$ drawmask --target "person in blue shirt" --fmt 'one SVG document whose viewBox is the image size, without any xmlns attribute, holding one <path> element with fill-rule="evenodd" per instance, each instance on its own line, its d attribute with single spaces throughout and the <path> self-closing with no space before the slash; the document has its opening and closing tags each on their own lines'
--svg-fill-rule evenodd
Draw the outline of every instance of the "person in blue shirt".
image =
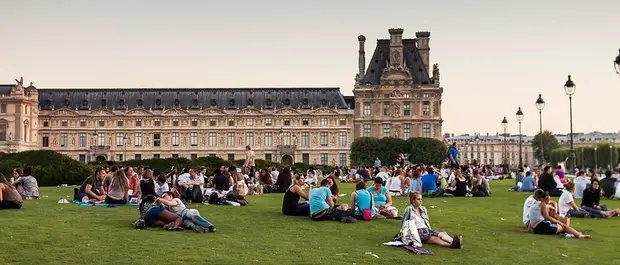
<svg viewBox="0 0 620 265">
<path fill-rule="evenodd" d="M 531 192 L 535 190 L 536 189 L 535 186 L 533 177 L 531 176 L 531 172 L 527 170 L 526 175 L 522 180 L 522 184 L 520 188 L 517 190 L 520 192 Z"/>
<path fill-rule="evenodd" d="M 323 179 L 320 183 L 320 187 L 312 189 L 309 195 L 310 215 L 313 220 L 318 221 L 329 220 L 340 221 L 344 223 L 354 223 L 358 220 L 352 217 L 352 211 L 349 211 L 348 205 L 342 203 L 339 207 L 334 207 L 334 198 L 330 190 L 331 182 L 327 179 Z"/>
<path fill-rule="evenodd" d="M 366 186 L 364 182 L 358 182 L 356 185 L 356 191 L 351 194 L 351 209 L 355 209 L 355 215 L 357 219 L 370 220 L 376 215 L 376 211 L 373 205 L 373 198 L 371 194 L 366 190 Z"/>
<path fill-rule="evenodd" d="M 453 142 L 448 151 L 449 164 L 452 170 L 459 167 L 458 158 L 459 155 L 458 146 L 456 142 Z"/>
<path fill-rule="evenodd" d="M 437 185 L 438 181 L 442 178 L 436 174 L 435 173 L 433 168 L 432 167 L 428 167 L 427 172 L 429 173 L 421 177 L 422 182 L 423 196 L 428 196 L 433 194 L 437 192 Z"/>
</svg>

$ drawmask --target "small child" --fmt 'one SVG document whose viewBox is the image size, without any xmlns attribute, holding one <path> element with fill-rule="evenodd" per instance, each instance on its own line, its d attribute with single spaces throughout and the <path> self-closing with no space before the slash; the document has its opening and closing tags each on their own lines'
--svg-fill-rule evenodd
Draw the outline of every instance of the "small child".
<svg viewBox="0 0 620 265">
<path fill-rule="evenodd" d="M 170 191 L 169 188 L 166 177 L 166 176 L 167 175 L 161 174 L 157 177 L 156 189 L 156 193 L 158 197 L 161 197 L 164 192 L 166 192 Z"/>
</svg>

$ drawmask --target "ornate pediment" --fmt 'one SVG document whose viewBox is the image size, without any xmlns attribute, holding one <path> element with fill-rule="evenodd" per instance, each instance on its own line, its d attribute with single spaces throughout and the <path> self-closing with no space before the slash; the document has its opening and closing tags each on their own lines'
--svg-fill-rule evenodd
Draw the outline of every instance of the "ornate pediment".
<svg viewBox="0 0 620 265">
<path fill-rule="evenodd" d="M 221 115 L 226 114 L 225 112 L 217 108 L 209 108 L 205 110 L 204 110 L 199 114 L 201 115 Z"/>
<path fill-rule="evenodd" d="M 67 108 L 63 108 L 51 112 L 50 115 L 65 116 L 78 116 L 79 114 L 78 112 Z"/>
<path fill-rule="evenodd" d="M 169 116 L 178 115 L 189 115 L 190 113 L 184 110 L 180 109 L 168 109 L 163 112 L 162 115 L 171 115 Z"/>
<path fill-rule="evenodd" d="M 107 109 L 97 109 L 90 112 L 90 115 L 100 115 L 98 116 L 105 115 L 114 115 L 116 114 L 112 111 Z"/>
<path fill-rule="evenodd" d="M 235 114 L 240 115 L 261 115 L 264 113 L 254 108 L 245 108 L 240 110 Z"/>
<path fill-rule="evenodd" d="M 315 115 L 326 114 L 332 115 L 333 114 L 337 114 L 339 113 L 335 110 L 330 108 L 321 107 L 323 108 L 319 108 L 314 110 L 309 114 Z"/>
<path fill-rule="evenodd" d="M 150 116 L 154 114 L 144 109 L 133 109 L 126 112 L 125 115 L 132 116 Z"/>
<path fill-rule="evenodd" d="M 283 115 L 298 115 L 302 113 L 294 109 L 290 108 L 284 108 L 275 111 L 274 114 Z"/>
</svg>

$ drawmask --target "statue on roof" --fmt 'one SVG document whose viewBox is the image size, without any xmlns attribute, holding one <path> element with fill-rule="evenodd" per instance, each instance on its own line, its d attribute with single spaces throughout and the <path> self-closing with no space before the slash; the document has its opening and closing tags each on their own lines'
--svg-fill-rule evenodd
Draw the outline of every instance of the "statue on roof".
<svg viewBox="0 0 620 265">
<path fill-rule="evenodd" d="M 433 83 L 438 84 L 439 84 L 440 76 L 439 67 L 437 63 L 436 62 L 433 66 L 432 75 L 432 79 Z"/>
<path fill-rule="evenodd" d="M 17 90 L 15 91 L 22 91 L 24 89 L 23 84 L 23 77 L 20 77 L 20 79 L 15 79 L 15 80 L 17 84 L 15 89 Z"/>
</svg>

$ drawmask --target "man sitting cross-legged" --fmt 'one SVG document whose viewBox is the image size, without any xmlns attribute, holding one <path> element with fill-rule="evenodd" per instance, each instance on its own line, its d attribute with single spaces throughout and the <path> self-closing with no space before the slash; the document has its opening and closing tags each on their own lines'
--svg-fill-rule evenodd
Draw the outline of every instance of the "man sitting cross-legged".
<svg viewBox="0 0 620 265">
<path fill-rule="evenodd" d="M 198 174 L 197 170 L 193 168 L 189 170 L 188 174 L 183 174 L 179 176 L 179 180 L 178 185 L 180 189 L 181 198 L 187 201 L 197 202 L 199 203 L 203 201 L 204 199 L 202 192 L 202 187 L 204 183 L 204 178 Z"/>
<path fill-rule="evenodd" d="M 348 211 L 349 209 L 348 205 L 344 204 L 337 206 L 334 205 L 334 199 L 330 190 L 331 182 L 327 179 L 323 179 L 320 184 L 320 188 L 315 188 L 311 190 L 309 195 L 310 213 L 312 219 L 317 221 L 330 220 L 340 221 L 346 223 L 354 223 L 358 220 L 352 217 L 353 213 Z"/>
<path fill-rule="evenodd" d="M 174 198 L 172 192 L 164 192 L 161 197 L 157 199 L 157 202 L 163 205 L 168 210 L 174 213 L 183 218 L 183 225 L 187 228 L 189 228 L 197 232 L 216 232 L 215 226 L 202 217 L 200 215 L 199 211 L 195 209 L 187 209 L 183 202 L 179 198 Z"/>
<path fill-rule="evenodd" d="M 105 192 L 102 187 L 102 182 L 106 174 L 104 167 L 97 167 L 94 175 L 87 178 L 82 184 L 79 190 L 75 189 L 75 199 L 84 202 L 92 201 L 101 202 L 105 200 L 106 196 Z"/>
</svg>

